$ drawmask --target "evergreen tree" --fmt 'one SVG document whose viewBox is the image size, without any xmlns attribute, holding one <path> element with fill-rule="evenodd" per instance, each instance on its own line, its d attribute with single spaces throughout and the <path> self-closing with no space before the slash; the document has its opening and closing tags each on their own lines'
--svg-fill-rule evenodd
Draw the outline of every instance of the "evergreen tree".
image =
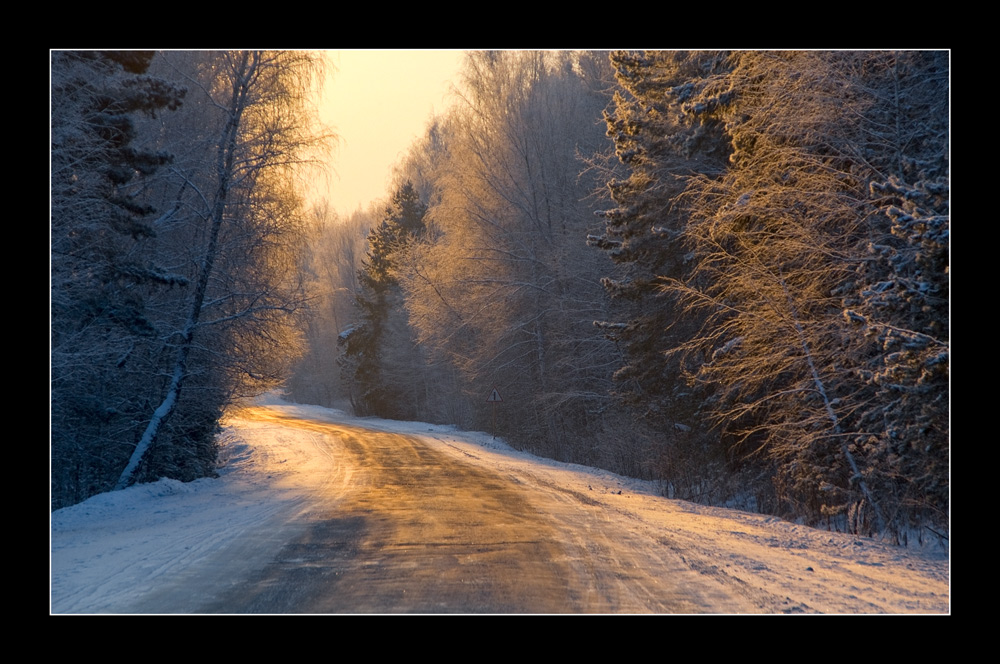
<svg viewBox="0 0 1000 664">
<path fill-rule="evenodd" d="M 367 257 L 358 275 L 360 291 L 355 299 L 361 322 L 342 337 L 348 373 L 358 392 L 352 392 L 352 405 L 358 414 L 397 418 L 414 417 L 413 396 L 400 363 L 390 361 L 394 351 L 412 352 L 413 343 L 408 332 L 400 287 L 395 272 L 399 261 L 412 242 L 423 235 L 426 205 L 420 201 L 412 184 L 406 181 L 394 194 L 386 206 L 382 220 L 369 232 Z"/>
<path fill-rule="evenodd" d="M 860 532 L 899 532 L 911 517 L 945 514 L 947 502 L 947 56 L 939 52 L 753 52 L 721 53 L 630 53 L 613 55 L 622 89 L 607 124 L 628 179 L 610 178 L 609 189 L 617 207 L 605 213 L 608 232 L 591 240 L 626 266 L 623 278 L 605 281 L 614 295 L 640 303 L 642 316 L 607 328 L 640 363 L 630 363 L 617 375 L 634 380 L 633 395 L 676 407 L 679 375 L 686 375 L 704 405 L 701 414 L 717 424 L 731 461 L 756 472 L 754 486 L 772 485 L 761 507 L 824 520 Z"/>
<path fill-rule="evenodd" d="M 864 334 L 859 375 L 875 393 L 859 410 L 861 423 L 855 444 L 873 458 L 871 480 L 899 509 L 899 521 L 945 523 L 949 501 L 949 237 L 950 221 L 949 198 L 949 54 L 945 51 L 871 52 L 850 72 L 864 81 L 872 101 L 864 116 L 866 141 L 860 142 L 858 160 L 872 166 L 867 179 L 873 208 L 867 232 L 860 242 L 857 276 L 845 298 L 844 319 Z"/>
<path fill-rule="evenodd" d="M 611 109 L 605 112 L 606 131 L 614 145 L 614 161 L 606 176 L 607 194 L 614 206 L 600 213 L 605 222 L 604 233 L 588 238 L 591 245 L 607 251 L 618 270 L 601 280 L 614 305 L 616 319 L 597 323 L 622 352 L 622 364 L 614 374 L 616 395 L 639 419 L 634 428 L 652 427 L 659 448 L 655 456 L 658 472 L 683 493 L 684 485 L 704 487 L 706 477 L 718 477 L 723 456 L 708 443 L 704 415 L 700 412 L 709 396 L 706 389 L 693 389 L 684 376 L 691 369 L 667 352 L 691 337 L 701 326 L 704 318 L 687 313 L 676 295 L 662 290 L 663 279 L 685 279 L 692 268 L 684 236 L 689 210 L 683 195 L 689 178 L 700 174 L 710 178 L 724 171 L 729 150 L 720 122 L 714 114 L 732 93 L 717 86 L 731 66 L 726 54 L 713 52 L 615 52 L 610 55 L 618 85 Z"/>
<path fill-rule="evenodd" d="M 171 160 L 170 154 L 138 143 L 137 120 L 179 107 L 186 90 L 147 73 L 153 52 L 52 52 L 51 239 L 51 331 L 52 497 L 54 507 L 71 504 L 107 488 L 120 469 L 142 413 L 152 395 L 146 379 L 145 348 L 155 343 L 156 323 L 150 318 L 149 303 L 156 291 L 185 285 L 187 278 L 163 267 L 146 249 L 159 223 L 172 212 L 166 209 L 159 218 L 146 199 L 147 180 Z"/>
</svg>

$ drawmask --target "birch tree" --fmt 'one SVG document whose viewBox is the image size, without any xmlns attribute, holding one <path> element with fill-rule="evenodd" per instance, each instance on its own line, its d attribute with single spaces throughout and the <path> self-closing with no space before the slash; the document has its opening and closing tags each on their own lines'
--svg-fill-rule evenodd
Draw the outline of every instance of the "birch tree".
<svg viewBox="0 0 1000 664">
<path fill-rule="evenodd" d="M 198 472 L 209 472 L 215 454 L 210 444 L 198 453 L 159 444 L 166 426 L 175 418 L 188 385 L 199 374 L 203 376 L 201 399 L 213 405 L 203 417 L 212 424 L 230 398 L 272 385 L 284 372 L 296 345 L 296 330 L 289 317 L 301 304 L 301 290 L 295 276 L 302 225 L 294 179 L 295 171 L 310 159 L 310 150 L 322 142 L 310 115 L 306 97 L 315 71 L 316 59 L 306 52 L 235 51 L 231 52 L 166 54 L 163 67 L 176 73 L 198 92 L 200 114 L 196 124 L 179 128 L 186 151 L 160 189 L 163 198 L 172 198 L 185 214 L 171 229 L 173 247 L 195 250 L 187 256 L 176 254 L 191 270 L 191 282 L 175 318 L 174 328 L 164 332 L 164 389 L 115 487 L 124 488 L 140 477 L 151 454 L 163 455 L 158 465 L 177 463 L 178 458 L 199 466 Z"/>
<path fill-rule="evenodd" d="M 304 276 L 311 304 L 306 315 L 306 352 L 296 364 L 287 382 L 289 396 L 296 401 L 346 409 L 353 382 L 342 376 L 341 335 L 352 329 L 356 319 L 355 301 L 359 292 L 358 273 L 361 269 L 369 230 L 373 224 L 369 214 L 359 209 L 346 218 L 341 218 L 325 203 L 313 208 L 308 241 L 302 257 L 300 270 Z"/>
<path fill-rule="evenodd" d="M 913 524 L 940 523 L 947 510 L 948 57 L 945 52 L 752 52 L 613 53 L 620 90 L 606 119 L 619 164 L 607 183 L 615 207 L 605 212 L 606 230 L 590 242 L 610 252 L 624 270 L 605 281 L 612 296 L 639 303 L 640 318 L 605 326 L 611 336 L 625 344 L 628 362 L 616 376 L 632 384 L 630 393 L 666 406 L 674 418 L 680 389 L 695 390 L 701 405 L 692 415 L 715 423 L 727 465 L 712 472 L 739 473 L 757 496 L 757 509 L 793 514 L 856 532 L 903 536 Z"/>
<path fill-rule="evenodd" d="M 604 395 L 599 385 L 610 345 L 590 325 L 602 315 L 595 255 L 588 255 L 584 243 L 590 209 L 584 200 L 591 187 L 577 177 L 582 167 L 577 155 L 592 151 L 601 137 L 595 121 L 605 100 L 597 90 L 590 90 L 572 62 L 573 55 L 532 52 L 481 52 L 468 55 L 460 103 L 441 128 L 447 135 L 447 158 L 437 175 L 435 203 L 428 212 L 429 240 L 416 250 L 404 273 L 411 318 L 422 342 L 457 367 L 469 394 L 487 395 L 493 386 L 517 399 L 509 403 L 520 412 L 517 430 L 507 434 L 557 447 L 567 443 L 567 432 L 596 421 Z"/>
</svg>

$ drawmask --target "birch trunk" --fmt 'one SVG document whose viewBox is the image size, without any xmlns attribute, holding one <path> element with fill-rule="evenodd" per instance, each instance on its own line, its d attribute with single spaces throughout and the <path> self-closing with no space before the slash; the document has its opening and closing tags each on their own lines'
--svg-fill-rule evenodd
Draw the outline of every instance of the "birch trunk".
<svg viewBox="0 0 1000 664">
<path fill-rule="evenodd" d="M 116 490 L 126 488 L 135 482 L 137 473 L 144 459 L 155 445 L 159 432 L 175 411 L 188 371 L 188 361 L 209 282 L 218 251 L 218 238 L 223 222 L 227 198 L 234 175 L 234 165 L 242 116 L 249 102 L 251 90 L 260 66 L 260 53 L 244 51 L 238 54 L 233 67 L 231 99 L 217 152 L 216 169 L 217 186 L 209 218 L 210 225 L 209 240 L 203 257 L 198 281 L 192 297 L 188 316 L 177 352 L 170 383 L 165 396 L 155 411 L 115 486 Z"/>
</svg>

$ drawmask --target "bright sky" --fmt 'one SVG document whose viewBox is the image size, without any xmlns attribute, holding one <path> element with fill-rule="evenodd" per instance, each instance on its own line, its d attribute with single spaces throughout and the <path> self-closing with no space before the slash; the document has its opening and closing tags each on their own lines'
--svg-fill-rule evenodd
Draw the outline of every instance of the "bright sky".
<svg viewBox="0 0 1000 664">
<path fill-rule="evenodd" d="M 450 85 L 456 80 L 463 56 L 460 50 L 341 50 L 326 52 L 335 69 L 324 85 L 323 119 L 340 137 L 339 147 L 334 153 L 329 191 L 321 194 L 343 218 L 358 208 L 365 209 L 370 201 L 386 196 L 391 167 L 404 155 L 414 140 L 422 136 L 431 115 L 443 112 L 448 104 Z"/>
</svg>

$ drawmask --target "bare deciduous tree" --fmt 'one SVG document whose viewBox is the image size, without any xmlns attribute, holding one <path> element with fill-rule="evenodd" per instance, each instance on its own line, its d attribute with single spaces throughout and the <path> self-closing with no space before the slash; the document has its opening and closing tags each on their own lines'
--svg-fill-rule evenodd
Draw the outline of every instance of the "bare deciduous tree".
<svg viewBox="0 0 1000 664">
<path fill-rule="evenodd" d="M 164 229 L 161 250 L 189 249 L 187 258 L 179 257 L 192 270 L 191 287 L 186 292 L 172 329 L 164 333 L 165 379 L 162 395 L 116 484 L 120 489 L 134 482 L 164 428 L 177 411 L 185 387 L 200 371 L 208 376 L 200 387 L 215 390 L 210 401 L 220 407 L 235 395 L 253 393 L 281 378 L 295 347 L 296 327 L 289 317 L 301 304 L 301 290 L 296 274 L 303 223 L 293 179 L 298 168 L 310 161 L 311 151 L 324 141 L 309 113 L 307 96 L 318 61 L 307 52 L 240 51 L 166 54 L 163 65 L 196 89 L 199 115 L 180 129 L 184 152 L 162 186 L 163 195 L 175 197 L 184 217 L 170 229 Z M 182 449 L 174 457 L 191 456 Z"/>
<path fill-rule="evenodd" d="M 468 54 L 460 104 L 439 129 L 445 133 L 447 161 L 436 170 L 435 201 L 428 214 L 430 225 L 427 242 L 417 247 L 403 271 L 411 318 L 421 341 L 458 368 L 467 390 L 481 401 L 494 385 L 511 396 L 511 407 L 519 411 L 516 436 L 563 446 L 572 438 L 567 432 L 594 422 L 607 395 L 600 385 L 607 375 L 610 344 L 595 331 L 591 322 L 604 314 L 598 279 L 600 258 L 584 246 L 591 216 L 586 200 L 591 184 L 577 178 L 582 166 L 578 154 L 593 151 L 601 135 L 594 122 L 606 99 L 590 88 L 574 68 L 573 55 L 535 52 L 481 52 Z"/>
</svg>

